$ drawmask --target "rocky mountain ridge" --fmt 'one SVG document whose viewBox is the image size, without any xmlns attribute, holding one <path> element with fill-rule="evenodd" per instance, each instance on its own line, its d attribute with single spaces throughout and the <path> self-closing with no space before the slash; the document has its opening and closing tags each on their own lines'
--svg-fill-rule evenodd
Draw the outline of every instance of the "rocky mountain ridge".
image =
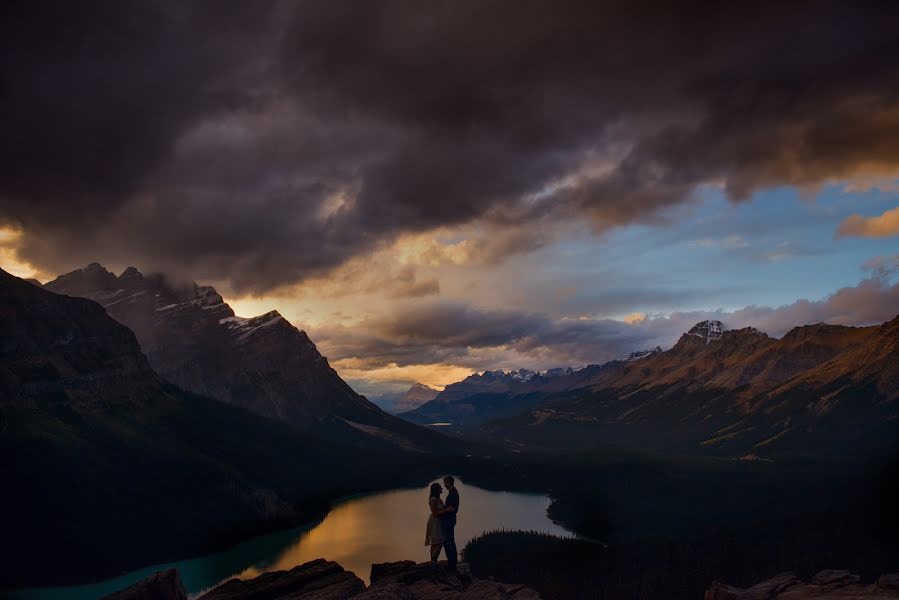
<svg viewBox="0 0 899 600">
<path fill-rule="evenodd" d="M 183 389 L 243 408 L 337 440 L 368 446 L 426 450 L 442 443 L 440 436 L 385 413 L 344 382 L 304 332 L 294 326 L 276 311 L 250 318 L 238 317 L 213 287 L 171 282 L 161 275 L 144 275 L 132 266 L 116 276 L 97 262 L 47 282 L 43 288 L 57 293 L 88 298 L 102 305 L 112 317 L 134 332 L 151 365 L 160 375 Z"/>
<path fill-rule="evenodd" d="M 887 446 L 899 433 L 899 318 L 877 327 L 859 327 L 819 324 L 796 327 L 778 340 L 752 328 L 726 330 L 717 322 L 701 322 L 685 333 L 671 349 L 631 361 L 618 361 L 605 365 L 585 385 L 542 396 L 527 415 L 484 427 L 485 435 L 513 440 L 522 446 L 593 443 L 597 440 L 656 447 L 679 448 L 748 458 L 790 452 L 821 451 L 852 454 Z"/>
</svg>

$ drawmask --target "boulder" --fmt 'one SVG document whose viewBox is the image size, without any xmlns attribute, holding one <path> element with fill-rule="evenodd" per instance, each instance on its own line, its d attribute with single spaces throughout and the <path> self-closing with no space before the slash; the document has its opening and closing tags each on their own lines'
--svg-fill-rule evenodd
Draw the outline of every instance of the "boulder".
<svg viewBox="0 0 899 600">
<path fill-rule="evenodd" d="M 105 596 L 102 600 L 187 600 L 187 593 L 176 569 L 170 569 L 158 572 L 124 589 Z"/>
</svg>

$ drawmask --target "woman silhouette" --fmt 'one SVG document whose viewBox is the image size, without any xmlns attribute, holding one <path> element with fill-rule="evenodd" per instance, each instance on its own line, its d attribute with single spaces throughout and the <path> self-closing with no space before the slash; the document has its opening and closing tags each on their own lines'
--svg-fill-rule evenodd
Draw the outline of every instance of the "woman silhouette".
<svg viewBox="0 0 899 600">
<path fill-rule="evenodd" d="M 441 498 L 442 488 L 440 484 L 436 482 L 431 485 L 430 490 L 429 502 L 430 514 L 428 519 L 426 532 L 425 545 L 430 546 L 430 552 L 431 562 L 436 566 L 444 541 L 444 536 L 441 521 L 437 513 L 444 509 L 444 504 Z"/>
</svg>

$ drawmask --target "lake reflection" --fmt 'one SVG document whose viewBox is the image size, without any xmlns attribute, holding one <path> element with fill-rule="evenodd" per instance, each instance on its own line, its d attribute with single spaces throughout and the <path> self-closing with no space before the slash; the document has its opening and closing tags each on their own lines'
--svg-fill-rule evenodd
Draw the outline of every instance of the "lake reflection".
<svg viewBox="0 0 899 600">
<path fill-rule="evenodd" d="M 233 577 L 248 579 L 269 571 L 285 570 L 320 557 L 338 562 L 368 583 L 371 563 L 410 560 L 421 562 L 429 560 L 428 547 L 424 545 L 425 529 L 428 513 L 428 486 L 418 489 L 397 490 L 349 499 L 335 506 L 322 521 L 313 527 L 276 533 L 243 543 L 223 552 L 180 562 L 149 567 L 99 584 L 24 591 L 13 596 L 25 600 L 94 599 L 131 584 L 159 570 L 177 567 L 190 594 L 195 595 Z M 460 508 L 456 530 L 457 547 L 461 550 L 470 539 L 484 532 L 494 530 L 530 530 L 568 537 L 570 533 L 549 520 L 546 513 L 550 498 L 540 495 L 488 491 L 456 480 L 460 496 Z"/>
<path fill-rule="evenodd" d="M 318 526 L 304 534 L 271 565 L 250 567 L 238 575 L 241 579 L 254 577 L 266 571 L 287 569 L 319 557 L 338 562 L 367 582 L 372 563 L 411 560 L 422 562 L 429 560 L 428 547 L 424 545 L 425 529 L 428 513 L 428 488 L 413 490 L 399 490 L 352 500 L 335 507 Z M 532 530 L 567 536 L 568 532 L 548 519 L 546 513 L 550 500 L 545 496 L 489 491 L 457 481 L 456 485 L 460 495 L 460 509 L 456 531 L 457 546 L 461 549 L 472 538 L 486 531 L 499 529 L 512 530 Z"/>
</svg>

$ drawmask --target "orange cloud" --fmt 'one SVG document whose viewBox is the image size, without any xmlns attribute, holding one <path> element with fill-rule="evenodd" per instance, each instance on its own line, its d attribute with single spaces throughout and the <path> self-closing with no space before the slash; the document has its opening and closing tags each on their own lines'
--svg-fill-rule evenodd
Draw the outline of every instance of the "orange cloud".
<svg viewBox="0 0 899 600">
<path fill-rule="evenodd" d="M 17 277 L 41 279 L 46 282 L 48 277 L 28 263 L 20 259 L 18 253 L 18 248 L 22 235 L 21 231 L 9 228 L 0 227 L 0 268 Z"/>
<path fill-rule="evenodd" d="M 350 379 L 366 380 L 372 383 L 399 382 L 418 382 L 441 390 L 448 384 L 460 381 L 473 373 L 475 369 L 448 364 L 441 364 L 399 365 L 392 363 L 373 368 L 364 361 L 350 358 L 336 361 L 331 365 L 345 378 Z"/>
<path fill-rule="evenodd" d="M 899 206 L 885 212 L 881 215 L 867 218 L 858 214 L 851 215 L 844 220 L 837 229 L 836 237 L 887 237 L 899 234 Z"/>
</svg>

